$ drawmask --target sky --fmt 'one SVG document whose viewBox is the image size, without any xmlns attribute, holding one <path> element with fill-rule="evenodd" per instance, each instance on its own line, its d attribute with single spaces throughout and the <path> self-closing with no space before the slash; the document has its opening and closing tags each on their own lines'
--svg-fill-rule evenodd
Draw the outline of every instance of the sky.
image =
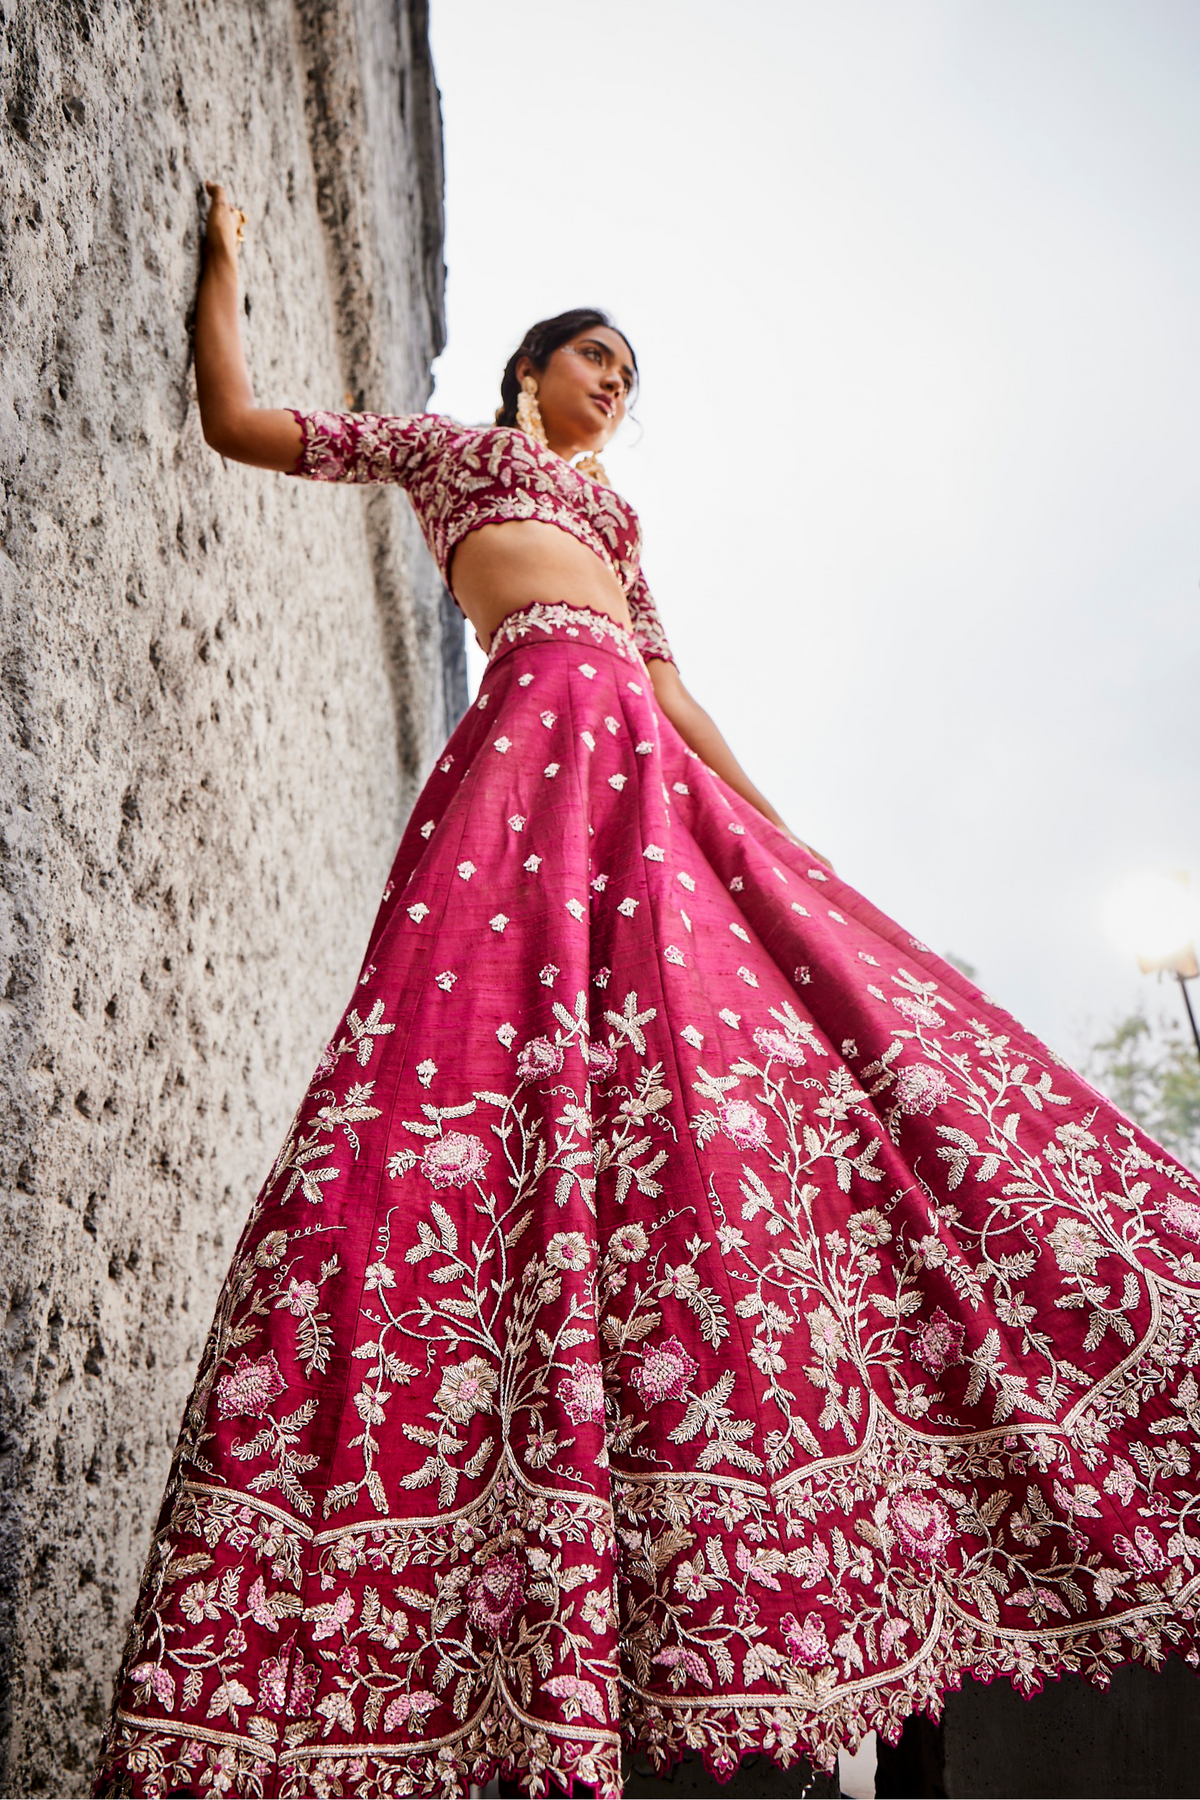
<svg viewBox="0 0 1200 1800">
<path fill-rule="evenodd" d="M 1200 7 L 1192 0 L 626 0 L 432 0 L 432 44 L 444 110 L 449 336 L 430 406 L 469 421 L 492 417 L 502 366 L 532 320 L 584 303 L 609 309 L 635 346 L 643 378 L 634 416 L 604 455 L 610 476 L 642 518 L 645 568 L 685 681 L 796 832 L 820 848 L 854 886 L 934 947 L 971 963 L 983 988 L 1072 1059 L 1139 1000 L 1171 1016 L 1181 1005 L 1107 938 L 1103 909 L 1122 882 L 1149 871 L 1189 871 L 1200 897 L 1200 329 L 1200 236 L 1195 228 L 1200 142 Z"/>
</svg>

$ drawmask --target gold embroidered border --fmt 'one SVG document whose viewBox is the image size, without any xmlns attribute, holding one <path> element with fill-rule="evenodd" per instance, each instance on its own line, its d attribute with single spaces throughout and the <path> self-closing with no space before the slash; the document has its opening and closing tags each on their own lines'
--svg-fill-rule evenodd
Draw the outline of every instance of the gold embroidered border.
<svg viewBox="0 0 1200 1800">
<path fill-rule="evenodd" d="M 536 628 L 550 638 L 560 632 L 576 638 L 586 631 L 598 647 L 608 638 L 611 647 L 630 661 L 641 664 L 642 660 L 632 633 L 609 616 L 589 607 L 561 603 L 547 604 L 539 601 L 508 615 L 493 632 L 488 659 L 488 667 L 509 644 L 516 645 Z"/>
</svg>

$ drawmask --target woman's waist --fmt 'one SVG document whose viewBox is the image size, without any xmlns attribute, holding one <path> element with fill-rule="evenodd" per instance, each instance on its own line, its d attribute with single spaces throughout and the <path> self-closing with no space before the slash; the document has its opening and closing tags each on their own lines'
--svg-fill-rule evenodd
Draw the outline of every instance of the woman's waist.
<svg viewBox="0 0 1200 1800">
<path fill-rule="evenodd" d="M 628 599 L 613 566 L 591 548 L 547 524 L 514 522 L 481 528 L 459 547 L 453 565 L 455 597 L 483 645 L 487 645 L 508 616 L 538 606 L 553 608 L 564 605 L 606 616 L 627 633 L 633 625 Z"/>
<path fill-rule="evenodd" d="M 441 524 L 443 574 L 471 578 L 477 569 L 502 571 L 514 563 L 574 565 L 582 572 L 593 561 L 623 594 L 634 583 L 640 563 L 640 531 L 621 529 L 619 521 L 603 520 L 604 529 L 583 512 L 564 504 L 561 497 L 517 491 L 506 495 L 487 494 L 466 505 L 461 505 Z"/>
<path fill-rule="evenodd" d="M 503 618 L 516 609 L 537 601 L 553 604 L 565 598 L 606 613 L 625 625 L 631 624 L 625 580 L 619 567 L 596 542 L 542 520 L 483 522 L 458 544 L 447 565 L 447 577 L 457 603 L 485 642 Z"/>
</svg>

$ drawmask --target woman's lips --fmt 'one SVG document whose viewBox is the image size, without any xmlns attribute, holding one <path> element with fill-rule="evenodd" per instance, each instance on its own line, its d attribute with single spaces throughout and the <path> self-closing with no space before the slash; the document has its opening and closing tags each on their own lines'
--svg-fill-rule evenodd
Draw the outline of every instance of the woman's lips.
<svg viewBox="0 0 1200 1800">
<path fill-rule="evenodd" d="M 607 417 L 612 417 L 615 410 L 615 406 L 611 399 L 606 396 L 594 395 L 591 397 L 595 405 L 604 412 Z"/>
</svg>

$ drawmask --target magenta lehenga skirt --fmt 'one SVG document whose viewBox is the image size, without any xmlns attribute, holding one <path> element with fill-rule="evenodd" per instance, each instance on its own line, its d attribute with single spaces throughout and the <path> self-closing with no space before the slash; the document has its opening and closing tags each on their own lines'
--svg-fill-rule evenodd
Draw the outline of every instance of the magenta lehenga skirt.
<svg viewBox="0 0 1200 1800">
<path fill-rule="evenodd" d="M 721 1776 L 750 1751 L 830 1766 L 838 1746 L 938 1704 L 967 1675 L 1009 1678 L 1024 1693 L 1069 1669 L 1103 1685 L 1115 1664 L 1193 1650 L 1200 1572 L 1198 1183 L 975 987 L 737 797 L 663 721 L 633 639 L 596 612 L 536 605 L 499 630 L 482 690 L 431 777 L 404 836 L 353 1000 L 319 1066 L 235 1254 L 188 1411 L 136 1612 L 98 1785 L 100 1794 L 451 1795 L 504 1770 L 535 1792 L 585 1782 L 618 1796 L 621 1750 L 641 1745 L 664 1770 L 690 1746 Z"/>
</svg>

